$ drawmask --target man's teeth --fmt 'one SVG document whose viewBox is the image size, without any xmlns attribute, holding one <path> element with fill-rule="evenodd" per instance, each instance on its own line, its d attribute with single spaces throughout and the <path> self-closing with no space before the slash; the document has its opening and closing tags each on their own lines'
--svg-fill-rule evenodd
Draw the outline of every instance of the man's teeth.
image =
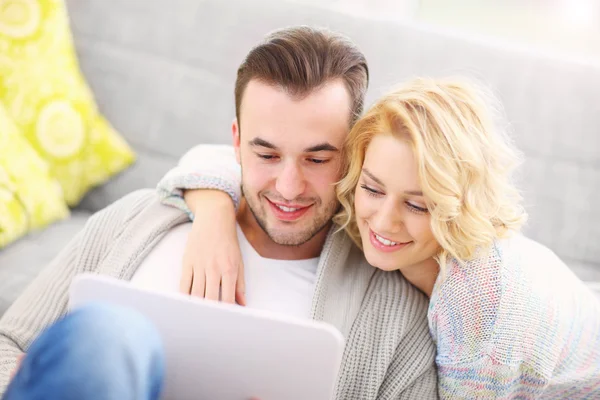
<svg viewBox="0 0 600 400">
<path fill-rule="evenodd" d="M 382 237 L 376 234 L 375 235 L 376 239 L 381 243 L 386 246 L 393 246 L 399 244 L 398 242 L 393 242 Z"/>
<path fill-rule="evenodd" d="M 285 212 L 293 212 L 299 210 L 299 208 L 292 208 L 279 205 L 276 205 L 279 209 Z"/>
</svg>

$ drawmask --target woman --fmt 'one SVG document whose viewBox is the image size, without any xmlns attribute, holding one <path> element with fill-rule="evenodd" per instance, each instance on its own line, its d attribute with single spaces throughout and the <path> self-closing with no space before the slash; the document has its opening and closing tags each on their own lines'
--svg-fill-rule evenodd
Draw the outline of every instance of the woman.
<svg viewBox="0 0 600 400">
<path fill-rule="evenodd" d="M 518 162 L 518 154 L 507 136 L 495 128 L 487 98 L 474 86 L 460 82 L 417 79 L 406 84 L 379 100 L 353 127 L 347 142 L 345 176 L 338 185 L 337 194 L 342 207 L 335 219 L 363 251 L 370 264 L 384 270 L 399 270 L 406 279 L 430 298 L 428 317 L 431 334 L 436 344 L 440 397 L 445 398 L 551 398 L 555 399 L 600 398 L 600 302 L 551 251 L 517 233 L 526 219 L 519 194 L 511 182 L 511 175 Z"/>
</svg>

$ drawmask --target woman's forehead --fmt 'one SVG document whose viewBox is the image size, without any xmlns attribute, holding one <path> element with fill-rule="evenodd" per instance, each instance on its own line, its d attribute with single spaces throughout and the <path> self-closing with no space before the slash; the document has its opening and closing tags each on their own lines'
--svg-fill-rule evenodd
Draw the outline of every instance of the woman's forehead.
<svg viewBox="0 0 600 400">
<path fill-rule="evenodd" d="M 420 189 L 419 179 L 416 160 L 412 148 L 409 143 L 390 134 L 375 135 L 367 147 L 363 168 L 378 179 L 389 189 L 403 191 L 416 191 Z"/>
</svg>

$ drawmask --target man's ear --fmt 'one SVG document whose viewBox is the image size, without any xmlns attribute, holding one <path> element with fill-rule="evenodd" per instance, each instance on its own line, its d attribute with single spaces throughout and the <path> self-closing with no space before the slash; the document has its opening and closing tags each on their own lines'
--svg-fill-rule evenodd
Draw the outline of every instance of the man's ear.
<svg viewBox="0 0 600 400">
<path fill-rule="evenodd" d="M 237 163 L 241 165 L 240 146 L 241 141 L 240 136 L 240 132 L 239 125 L 237 119 L 238 118 L 235 118 L 232 123 L 232 128 L 233 146 L 235 151 Z"/>
</svg>

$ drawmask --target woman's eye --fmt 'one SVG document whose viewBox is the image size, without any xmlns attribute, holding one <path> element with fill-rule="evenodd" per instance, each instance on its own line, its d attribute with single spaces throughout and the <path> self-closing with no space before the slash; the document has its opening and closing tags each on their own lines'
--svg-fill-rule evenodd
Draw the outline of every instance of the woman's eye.
<svg viewBox="0 0 600 400">
<path fill-rule="evenodd" d="M 418 214 L 424 214 L 428 212 L 428 209 L 416 205 L 409 202 L 406 202 L 407 205 L 410 210 Z"/>
<path fill-rule="evenodd" d="M 361 187 L 363 189 L 367 192 L 367 194 L 373 197 L 380 197 L 382 194 L 379 192 L 371 188 L 366 185 L 362 184 Z"/>
<path fill-rule="evenodd" d="M 320 159 L 309 158 L 308 161 L 315 164 L 324 164 L 328 162 L 330 160 Z"/>
</svg>

